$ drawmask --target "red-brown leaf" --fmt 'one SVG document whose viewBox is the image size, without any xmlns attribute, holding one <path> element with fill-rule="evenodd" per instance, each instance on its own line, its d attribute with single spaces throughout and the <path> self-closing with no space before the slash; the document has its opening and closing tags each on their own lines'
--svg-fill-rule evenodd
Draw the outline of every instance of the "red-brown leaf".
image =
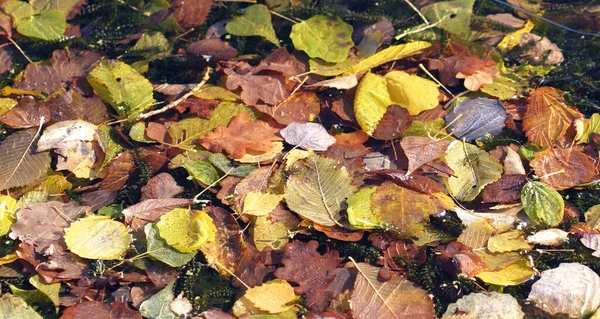
<svg viewBox="0 0 600 319">
<path fill-rule="evenodd" d="M 396 105 L 390 105 L 382 118 L 377 125 L 373 133 L 373 138 L 381 140 L 392 140 L 397 138 L 409 128 L 412 123 L 413 116 L 403 107 Z"/>
<path fill-rule="evenodd" d="M 597 174 L 596 167 L 592 158 L 578 150 L 574 148 L 551 148 L 544 151 L 535 153 L 535 158 L 530 162 L 530 166 L 534 169 L 536 174 L 540 177 L 541 181 L 547 184 L 551 187 L 557 190 L 564 190 L 583 183 L 590 182 Z"/>
<path fill-rule="evenodd" d="M 5 113 L 0 115 L 0 122 L 12 128 L 24 128 L 37 127 L 52 120 L 50 111 L 44 103 L 36 101 L 32 96 L 25 96 L 19 102 L 19 104 L 9 110 Z"/>
<path fill-rule="evenodd" d="M 117 302 L 107 303 L 99 301 L 87 301 L 87 300 L 72 307 L 68 307 L 62 314 L 61 319 L 71 319 L 92 318 L 115 319 L 142 319 L 141 314 L 129 308 L 124 304 Z"/>
<path fill-rule="evenodd" d="M 527 182 L 527 176 L 518 174 L 510 174 L 508 175 L 504 175 L 498 180 L 488 185 L 483 189 L 482 194 L 483 202 L 508 203 L 520 201 L 521 197 L 521 189 Z"/>
<path fill-rule="evenodd" d="M 401 140 L 400 144 L 409 161 L 407 173 L 411 173 L 421 166 L 430 162 L 444 155 L 447 148 L 451 141 L 442 139 L 437 140 L 429 137 L 413 136 L 407 136 Z"/>
</svg>

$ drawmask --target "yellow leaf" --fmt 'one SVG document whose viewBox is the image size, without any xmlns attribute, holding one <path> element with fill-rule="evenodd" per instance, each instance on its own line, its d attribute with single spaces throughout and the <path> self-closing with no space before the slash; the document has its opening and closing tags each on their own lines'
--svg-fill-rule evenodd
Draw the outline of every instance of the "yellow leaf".
<svg viewBox="0 0 600 319">
<path fill-rule="evenodd" d="M 516 262 L 502 269 L 495 271 L 485 271 L 478 274 L 475 276 L 488 284 L 492 284 L 502 286 L 513 286 L 518 285 L 532 278 L 537 273 L 532 268 L 527 259 L 521 259 Z"/>
<path fill-rule="evenodd" d="M 391 46 L 372 55 L 360 61 L 356 64 L 348 68 L 344 73 L 351 74 L 362 74 L 369 71 L 375 67 L 389 62 L 397 60 L 420 53 L 423 50 L 431 46 L 430 43 L 422 41 L 416 41 L 414 42 L 392 46 Z"/>
<path fill-rule="evenodd" d="M 74 253 L 83 258 L 104 260 L 119 259 L 124 255 L 130 244 L 132 239 L 126 226 L 122 223 L 112 220 L 107 216 L 102 216 L 92 215 L 78 220 L 73 223 L 66 229 L 64 238 L 68 248 Z"/>
<path fill-rule="evenodd" d="M 516 46 L 519 45 L 521 36 L 523 34 L 528 33 L 534 28 L 535 24 L 529 20 L 528 20 L 522 28 L 511 33 L 506 35 L 502 40 L 497 46 L 497 48 L 503 51 L 507 51 L 510 50 Z"/>
<path fill-rule="evenodd" d="M 255 216 L 261 216 L 268 215 L 279 203 L 283 199 L 283 195 L 279 195 L 266 193 L 254 192 L 249 192 L 246 196 L 244 201 L 244 205 L 242 214 L 247 214 Z"/>
<path fill-rule="evenodd" d="M 5 195 L 0 195 L 0 236 L 6 235 L 10 230 L 11 226 L 16 220 L 15 216 L 13 215 L 17 204 L 17 200 L 9 196 Z"/>
<path fill-rule="evenodd" d="M 269 313 L 280 313 L 290 309 L 298 298 L 295 294 L 292 286 L 286 281 L 278 279 L 267 282 L 260 286 L 258 286 L 248 289 L 242 298 L 246 300 L 259 310 Z"/>
<path fill-rule="evenodd" d="M 436 83 L 418 76 L 399 71 L 393 71 L 386 74 L 385 78 L 389 95 L 393 103 L 401 106 L 409 111 L 411 115 L 416 115 L 426 110 L 435 108 L 439 103 L 438 99 L 439 93 Z"/>
<path fill-rule="evenodd" d="M 468 246 L 473 249 L 485 248 L 490 237 L 494 231 L 494 227 L 489 223 L 487 219 L 481 219 L 469 225 L 461 234 L 458 238 L 457 241 Z"/>
<path fill-rule="evenodd" d="M 384 77 L 371 73 L 367 73 L 361 80 L 355 96 L 354 107 L 355 116 L 360 126 L 367 134 L 371 135 L 379 122 L 383 118 L 388 106 L 393 103 L 388 92 L 387 85 Z"/>
<path fill-rule="evenodd" d="M 371 199 L 373 194 L 377 189 L 377 187 L 372 187 L 368 188 L 363 188 L 348 198 L 346 202 L 348 206 L 347 210 L 348 218 L 350 224 L 360 229 L 371 229 L 382 224 L 372 212 Z"/>
<path fill-rule="evenodd" d="M 189 253 L 200 249 L 204 243 L 215 240 L 217 230 L 211 217 L 205 211 L 182 208 L 177 208 L 162 216 L 156 224 L 160 236 L 172 247 L 183 253 Z"/>
<path fill-rule="evenodd" d="M 289 240 L 288 231 L 294 230 L 296 225 L 289 222 L 289 220 L 283 220 L 275 222 L 271 222 L 266 216 L 258 216 L 253 227 L 253 236 L 254 243 L 258 251 L 263 251 L 268 246 L 278 251 L 283 250 L 284 246 Z"/>
<path fill-rule="evenodd" d="M 59 306 L 59 299 L 60 283 L 47 284 L 40 279 L 39 275 L 35 275 L 29 279 L 29 283 L 40 291 L 50 299 L 55 306 Z"/>
<path fill-rule="evenodd" d="M 271 150 L 264 153 L 260 153 L 248 152 L 241 158 L 237 159 L 238 162 L 243 163 L 250 163 L 254 164 L 269 161 L 280 155 L 284 148 L 283 143 L 279 141 L 275 141 L 271 142 L 272 146 Z"/>
<path fill-rule="evenodd" d="M 11 253 L 1 257 L 0 258 L 0 266 L 4 265 L 9 264 L 19 259 L 18 255 L 15 253 Z"/>
<path fill-rule="evenodd" d="M 489 238 L 487 245 L 488 249 L 489 250 L 494 253 L 499 252 L 503 252 L 516 251 L 522 249 L 531 249 L 531 245 L 529 245 L 523 236 L 522 231 L 518 230 L 511 230 L 513 231 L 506 232 L 493 237 Z"/>
</svg>

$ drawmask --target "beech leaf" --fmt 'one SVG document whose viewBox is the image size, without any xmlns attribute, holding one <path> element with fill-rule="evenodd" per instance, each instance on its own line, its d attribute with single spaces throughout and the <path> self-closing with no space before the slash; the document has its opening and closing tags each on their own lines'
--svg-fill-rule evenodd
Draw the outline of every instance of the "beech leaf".
<svg viewBox="0 0 600 319">
<path fill-rule="evenodd" d="M 297 162 L 298 168 L 293 171 L 286 184 L 284 196 L 290 209 L 302 216 L 322 225 L 329 226 L 340 225 L 342 205 L 346 199 L 356 191 L 356 187 L 352 183 L 352 178 L 346 168 L 336 169 L 336 161 L 332 159 L 323 157 L 312 153 L 305 160 Z"/>
<path fill-rule="evenodd" d="M 338 16 L 331 16 L 317 15 L 299 23 L 293 24 L 290 36 L 295 48 L 306 52 L 312 58 L 319 58 L 327 62 L 341 62 L 347 59 L 349 50 L 354 46 L 351 35 L 353 31 L 352 26 L 343 22 Z"/>
<path fill-rule="evenodd" d="M 279 42 L 277 38 L 271 22 L 271 16 L 267 7 L 261 4 L 256 4 L 246 8 L 243 15 L 239 16 L 234 16 L 232 21 L 226 24 L 226 31 L 232 35 L 243 36 L 262 36 L 270 42 L 279 47 Z"/>
<path fill-rule="evenodd" d="M 522 188 L 521 195 L 521 200 L 523 205 L 523 209 L 534 226 L 540 226 L 545 227 L 558 225 L 562 221 L 564 213 L 565 205 L 563 198 L 558 192 L 552 189 L 542 182 L 536 181 L 530 181 Z"/>
<path fill-rule="evenodd" d="M 94 216 L 94 215 L 79 219 L 73 223 L 65 231 L 65 241 L 69 250 L 81 257 L 89 259 L 98 259 L 103 260 L 120 259 L 125 253 L 131 243 L 132 239 L 126 226 L 118 221 L 111 220 L 109 216 Z"/>
<path fill-rule="evenodd" d="M 0 145 L 0 180 L 0 190 L 26 185 L 33 182 L 45 174 L 50 165 L 50 156 L 48 152 L 35 153 L 35 147 L 38 136 L 36 128 L 29 129 L 16 132 L 7 137 Z"/>
<path fill-rule="evenodd" d="M 494 136 L 501 132 L 505 126 L 506 112 L 500 101 L 487 98 L 475 98 L 461 103 L 454 107 L 450 113 L 444 118 L 448 125 L 448 129 L 457 139 L 464 139 L 469 142 L 482 139 L 488 136 Z"/>
<path fill-rule="evenodd" d="M 326 129 L 320 123 L 301 123 L 293 122 L 279 132 L 288 144 L 296 145 L 303 149 L 308 150 L 310 149 L 314 151 L 325 151 L 336 142 L 336 139 L 328 133 Z"/>
</svg>

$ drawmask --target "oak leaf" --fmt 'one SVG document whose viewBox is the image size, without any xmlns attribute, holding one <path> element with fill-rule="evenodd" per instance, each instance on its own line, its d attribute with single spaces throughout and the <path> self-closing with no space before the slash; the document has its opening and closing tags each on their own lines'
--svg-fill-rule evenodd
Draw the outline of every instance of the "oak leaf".
<svg viewBox="0 0 600 319">
<path fill-rule="evenodd" d="M 587 155 L 573 147 L 571 148 L 553 148 L 540 152 L 535 152 L 535 158 L 530 162 L 530 166 L 534 169 L 536 174 L 540 177 L 541 181 L 547 184 L 557 190 L 564 190 L 583 183 L 590 182 L 596 175 L 597 171 L 593 159 Z"/>
<path fill-rule="evenodd" d="M 201 139 L 201 144 L 211 152 L 227 152 L 231 158 L 238 159 L 244 157 L 245 154 L 250 151 L 263 153 L 271 150 L 273 146 L 270 142 L 282 140 L 277 134 L 278 130 L 270 126 L 265 122 L 258 120 L 251 122 L 247 113 L 241 113 L 233 118 L 227 127 L 221 126 L 217 127 L 213 132 L 208 134 Z"/>
</svg>

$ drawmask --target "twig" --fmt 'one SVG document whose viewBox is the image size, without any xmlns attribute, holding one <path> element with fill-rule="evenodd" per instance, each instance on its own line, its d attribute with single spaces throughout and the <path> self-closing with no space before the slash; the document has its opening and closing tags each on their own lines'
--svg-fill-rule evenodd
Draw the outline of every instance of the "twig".
<svg viewBox="0 0 600 319">
<path fill-rule="evenodd" d="M 33 62 L 25 53 L 22 49 L 12 38 L 8 37 L 7 39 L 13 44 L 22 55 L 26 58 L 28 62 L 33 63 Z"/>
<path fill-rule="evenodd" d="M 133 119 L 145 119 L 153 116 L 159 114 L 163 113 L 175 107 L 195 93 L 199 89 L 205 85 L 208 81 L 210 77 L 211 68 L 207 68 L 207 69 L 201 82 L 196 86 L 178 99 L 172 102 L 166 106 L 160 109 L 155 110 L 142 114 L 141 114 Z"/>
<path fill-rule="evenodd" d="M 439 85 L 448 93 L 453 97 L 455 97 L 453 93 L 446 87 L 436 78 L 420 63 L 419 66 L 431 79 Z"/>
<path fill-rule="evenodd" d="M 430 23 L 426 18 L 420 11 L 420 10 L 413 5 L 409 0 L 404 0 L 404 2 L 408 4 L 421 18 L 425 23 L 425 24 L 429 25 Z"/>
</svg>

